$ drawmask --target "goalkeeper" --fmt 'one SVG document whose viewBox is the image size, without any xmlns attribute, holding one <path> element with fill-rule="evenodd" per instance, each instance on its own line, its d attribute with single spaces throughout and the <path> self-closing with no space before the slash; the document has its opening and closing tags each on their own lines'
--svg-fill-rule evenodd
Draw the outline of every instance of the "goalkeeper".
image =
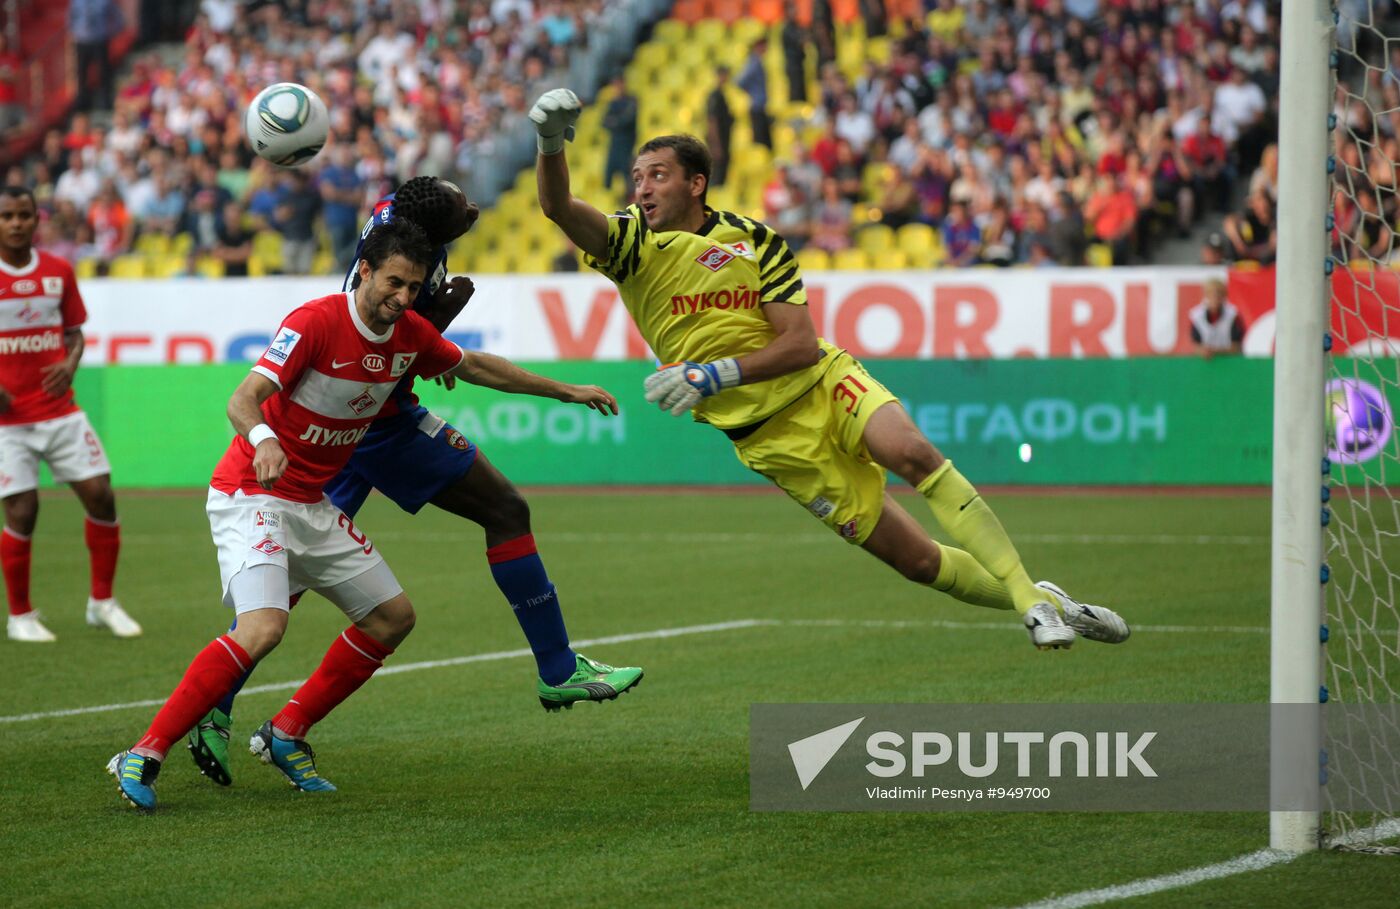
<svg viewBox="0 0 1400 909">
<path fill-rule="evenodd" d="M 797 262 L 783 238 L 759 222 L 705 205 L 712 160 L 705 145 L 690 135 L 668 135 L 651 139 L 640 148 L 631 171 L 635 203 L 610 217 L 572 195 L 564 150 L 580 111 L 580 100 L 566 88 L 541 95 L 529 114 L 538 134 L 537 180 L 540 208 L 585 253 L 588 264 L 612 280 L 643 338 L 666 365 L 645 380 L 645 399 L 678 416 L 686 413 L 728 435 L 742 464 L 765 476 L 847 541 L 857 544 L 910 579 L 971 604 L 1019 612 L 1036 648 L 1068 648 L 1078 636 L 1116 644 L 1128 639 L 1129 627 L 1113 610 L 1077 603 L 1052 583 L 1032 584 L 1012 543 L 989 506 L 954 466 L 919 432 L 899 402 L 852 357 L 816 335 Z M 938 544 L 885 490 L 886 468 L 914 486 L 958 548 Z"/>
<path fill-rule="evenodd" d="M 546 710 L 570 709 L 575 702 L 611 700 L 639 683 L 644 673 L 638 667 L 611 667 L 572 650 L 557 595 L 534 544 L 528 504 L 512 482 L 457 430 L 419 404 L 409 377 L 395 388 L 392 403 L 371 426 L 344 469 L 324 490 L 334 505 L 353 519 L 374 487 L 408 513 L 415 514 L 427 504 L 479 524 L 485 532 L 486 556 L 493 579 L 508 601 L 537 661 L 536 692 Z M 361 244 L 375 225 L 403 218 L 420 226 L 436 249 L 436 258 L 413 308 L 443 333 L 475 292 L 467 276 L 446 277 L 447 246 L 470 230 L 479 213 L 455 184 L 428 175 L 410 179 L 376 205 L 361 234 Z M 251 668 L 229 694 L 189 734 L 187 745 L 200 771 L 223 786 L 231 783 L 228 750 L 234 698 L 252 673 Z M 359 246 L 342 289 L 353 292 L 358 286 Z"/>
</svg>

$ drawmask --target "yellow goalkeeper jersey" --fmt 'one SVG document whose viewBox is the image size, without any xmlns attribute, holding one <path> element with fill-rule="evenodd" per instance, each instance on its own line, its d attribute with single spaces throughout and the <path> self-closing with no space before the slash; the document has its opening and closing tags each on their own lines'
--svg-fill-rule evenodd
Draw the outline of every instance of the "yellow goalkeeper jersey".
<svg viewBox="0 0 1400 909">
<path fill-rule="evenodd" d="M 677 231 L 651 232 L 638 206 L 634 205 L 608 218 L 608 257 L 604 260 L 586 256 L 587 264 L 613 280 L 642 337 L 663 363 L 686 361 L 705 362 L 748 354 L 769 344 L 776 334 L 761 305 L 776 302 L 806 306 L 807 298 L 795 258 L 784 239 L 762 224 L 732 213 L 711 211 L 699 232 Z M 834 360 L 837 350 L 823 339 L 820 343 L 826 355 L 815 365 L 787 375 L 722 391 L 701 401 L 694 410 L 695 418 L 725 430 L 746 426 L 769 417 L 814 386 Z"/>
</svg>

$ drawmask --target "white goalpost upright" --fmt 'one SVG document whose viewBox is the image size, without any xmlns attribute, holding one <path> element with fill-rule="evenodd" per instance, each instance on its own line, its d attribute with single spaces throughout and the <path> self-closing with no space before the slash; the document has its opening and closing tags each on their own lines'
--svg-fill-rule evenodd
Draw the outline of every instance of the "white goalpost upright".
<svg viewBox="0 0 1400 909">
<path fill-rule="evenodd" d="M 1324 463 L 1326 448 L 1325 405 L 1325 346 L 1329 324 L 1330 178 L 1328 173 L 1334 20 L 1329 0 L 1290 0 L 1282 5 L 1282 32 L 1279 149 L 1278 249 L 1276 277 L 1271 582 L 1271 703 L 1318 705 L 1322 686 L 1323 560 Z M 1271 746 L 1271 789 L 1276 792 L 1320 791 L 1321 709 L 1291 713 L 1285 729 L 1274 728 Z M 1272 810 L 1269 841 L 1273 848 L 1296 852 L 1318 849 L 1320 838 L 1319 810 Z"/>
</svg>

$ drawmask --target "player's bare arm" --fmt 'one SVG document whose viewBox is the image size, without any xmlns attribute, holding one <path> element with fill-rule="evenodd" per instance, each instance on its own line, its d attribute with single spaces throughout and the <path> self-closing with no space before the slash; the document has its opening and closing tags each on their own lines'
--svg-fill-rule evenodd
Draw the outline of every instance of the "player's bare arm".
<svg viewBox="0 0 1400 909">
<path fill-rule="evenodd" d="M 804 369 L 816 364 L 821 357 L 817 334 L 807 306 L 771 302 L 762 306 L 777 335 L 765 346 L 736 360 L 742 378 L 741 383 L 764 381 Z"/>
<path fill-rule="evenodd" d="M 64 394 L 70 387 L 85 348 L 84 336 L 79 328 L 66 329 L 62 338 L 66 353 L 65 359 L 56 363 L 41 367 L 41 388 L 47 395 L 56 396 Z"/>
<path fill-rule="evenodd" d="M 529 115 L 539 135 L 536 172 L 540 207 L 545 216 L 561 228 L 574 244 L 594 258 L 606 262 L 608 252 L 608 217 L 591 205 L 572 196 L 569 173 L 564 151 L 565 140 L 572 139 L 574 122 L 582 108 L 576 96 L 566 89 L 556 89 L 546 93 L 536 102 Z"/>
<path fill-rule="evenodd" d="M 477 351 L 466 351 L 462 362 L 449 373 L 462 381 L 514 394 L 525 394 L 585 405 L 604 414 L 615 414 L 619 411 L 615 397 L 599 386 L 563 383 L 528 371 L 499 356 Z"/>
<path fill-rule="evenodd" d="M 280 443 L 265 424 L 261 404 L 278 392 L 277 384 L 260 373 L 250 373 L 235 390 L 229 401 L 227 414 L 236 432 L 250 442 L 255 448 L 253 464 L 258 482 L 265 489 L 271 489 L 287 469 L 288 461 Z"/>
</svg>

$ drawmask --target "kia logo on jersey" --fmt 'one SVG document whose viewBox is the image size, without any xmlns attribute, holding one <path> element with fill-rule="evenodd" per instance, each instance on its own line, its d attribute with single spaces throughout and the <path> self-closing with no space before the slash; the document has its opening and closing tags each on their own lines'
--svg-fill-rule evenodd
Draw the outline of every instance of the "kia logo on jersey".
<svg viewBox="0 0 1400 909">
<path fill-rule="evenodd" d="M 38 290 L 39 284 L 31 279 L 23 279 L 13 283 L 12 287 L 15 294 L 20 295 L 31 294 Z"/>
<path fill-rule="evenodd" d="M 704 253 L 695 260 L 712 271 L 717 271 L 726 264 L 734 259 L 735 255 L 716 246 L 712 246 Z"/>
<path fill-rule="evenodd" d="M 383 356 L 379 354 L 367 354 L 362 360 L 362 366 L 369 371 L 380 371 L 385 368 L 386 362 Z"/>
</svg>

